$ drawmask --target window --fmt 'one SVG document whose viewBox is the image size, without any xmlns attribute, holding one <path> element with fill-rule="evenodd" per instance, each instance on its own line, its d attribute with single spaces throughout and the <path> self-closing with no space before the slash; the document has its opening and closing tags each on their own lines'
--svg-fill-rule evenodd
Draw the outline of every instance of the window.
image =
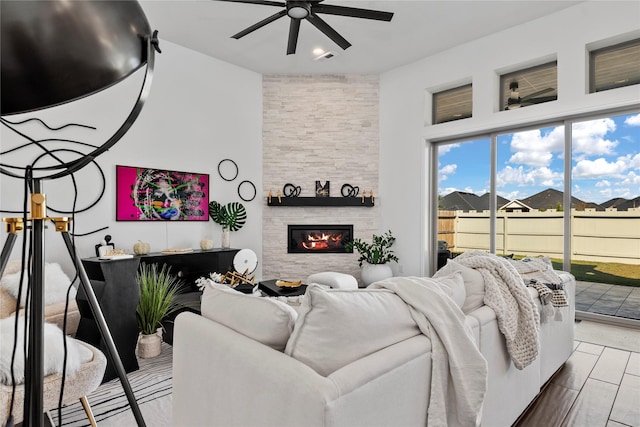
<svg viewBox="0 0 640 427">
<path fill-rule="evenodd" d="M 640 39 L 639 39 L 591 51 L 590 54 L 590 93 L 602 91 L 636 84 L 640 84 Z"/>
<path fill-rule="evenodd" d="M 470 117 L 472 116 L 472 84 L 439 92 L 433 94 L 433 124 L 437 124 Z"/>
<path fill-rule="evenodd" d="M 557 60 L 549 63 L 502 75 L 500 79 L 501 94 L 500 95 L 502 110 L 512 110 L 518 108 L 556 100 L 558 95 L 557 72 Z"/>
</svg>

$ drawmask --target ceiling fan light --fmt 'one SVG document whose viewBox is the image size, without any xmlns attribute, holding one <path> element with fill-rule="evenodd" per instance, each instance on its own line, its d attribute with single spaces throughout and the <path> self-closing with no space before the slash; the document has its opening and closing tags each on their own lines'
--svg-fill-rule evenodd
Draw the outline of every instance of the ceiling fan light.
<svg viewBox="0 0 640 427">
<path fill-rule="evenodd" d="M 292 18 L 297 19 L 303 19 L 310 15 L 310 8 L 308 3 L 304 2 L 287 2 L 287 15 Z"/>
</svg>

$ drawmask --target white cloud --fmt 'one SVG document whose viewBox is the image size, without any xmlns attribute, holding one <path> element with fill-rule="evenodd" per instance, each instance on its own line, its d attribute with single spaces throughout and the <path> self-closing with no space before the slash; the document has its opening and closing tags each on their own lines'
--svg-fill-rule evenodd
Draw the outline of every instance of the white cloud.
<svg viewBox="0 0 640 427">
<path fill-rule="evenodd" d="M 453 144 L 439 145 L 438 148 L 438 156 L 442 156 L 446 154 L 453 149 L 459 147 L 461 143 L 455 143 Z"/>
<path fill-rule="evenodd" d="M 502 187 L 509 184 L 521 186 L 533 186 L 537 185 L 552 186 L 556 186 L 563 178 L 563 174 L 559 172 L 555 172 L 546 167 L 536 168 L 525 170 L 523 166 L 516 168 L 508 166 L 498 172 L 496 181 L 497 187 Z"/>
<path fill-rule="evenodd" d="M 453 192 L 457 191 L 459 190 L 455 187 L 448 187 L 439 190 L 439 195 L 444 196 L 445 196 Z"/>
<path fill-rule="evenodd" d="M 530 166 L 549 166 L 553 157 L 552 153 L 548 152 L 532 151 L 520 151 L 511 156 L 508 163 L 523 164 Z"/>
<path fill-rule="evenodd" d="M 613 191 L 611 188 L 607 188 L 607 189 L 602 190 L 599 192 L 601 196 L 607 200 L 609 200 L 613 198 Z"/>
<path fill-rule="evenodd" d="M 629 166 L 629 168 L 636 169 L 640 169 L 640 153 L 636 154 L 634 155 L 636 156 L 630 157 L 632 155 L 629 155 L 630 159 Z"/>
<path fill-rule="evenodd" d="M 634 116 L 630 116 L 626 118 L 624 123 L 629 126 L 640 126 L 640 114 L 638 114 Z"/>
<path fill-rule="evenodd" d="M 514 133 L 511 142 L 511 151 L 514 153 L 508 162 L 538 167 L 549 165 L 553 157 L 552 152 L 562 152 L 564 148 L 564 134 L 563 127 L 555 127 L 549 133 L 544 134 L 538 129 Z"/>
<path fill-rule="evenodd" d="M 630 171 L 627 175 L 618 185 L 626 185 L 635 186 L 636 188 L 640 187 L 640 175 L 637 175 L 634 171 Z M 638 196 L 636 195 L 632 196 L 634 197 Z M 636 189 L 636 194 L 638 191 Z"/>
<path fill-rule="evenodd" d="M 595 186 L 599 188 L 606 187 L 610 187 L 611 185 L 611 183 L 607 180 L 603 180 L 596 183 Z"/>
<path fill-rule="evenodd" d="M 614 148 L 618 145 L 618 141 L 612 141 L 605 139 L 606 133 L 613 132 L 617 129 L 615 123 L 610 117 L 601 119 L 577 123 L 573 126 L 572 133 L 573 140 L 572 145 L 574 155 L 578 153 L 583 153 L 587 155 L 607 155 L 614 154 Z"/>
<path fill-rule="evenodd" d="M 438 172 L 439 174 L 439 181 L 443 181 L 447 179 L 449 175 L 455 174 L 457 168 L 457 164 L 451 164 L 443 166 Z"/>
<path fill-rule="evenodd" d="M 521 191 L 517 190 L 513 191 L 511 191 L 506 193 L 500 192 L 498 192 L 498 195 L 508 200 L 517 200 L 526 197 Z"/>
<path fill-rule="evenodd" d="M 632 159 L 630 155 L 620 157 L 614 162 L 609 162 L 604 158 L 601 157 L 594 160 L 581 160 L 577 162 L 572 171 L 572 176 L 577 179 L 586 178 L 615 177 L 620 178 L 624 172 L 628 169 Z"/>
</svg>

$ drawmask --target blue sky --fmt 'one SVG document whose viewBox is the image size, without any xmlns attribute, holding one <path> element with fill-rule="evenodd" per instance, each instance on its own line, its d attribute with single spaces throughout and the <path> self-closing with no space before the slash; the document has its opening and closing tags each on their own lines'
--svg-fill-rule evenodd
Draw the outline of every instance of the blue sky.
<svg viewBox="0 0 640 427">
<path fill-rule="evenodd" d="M 572 182 L 572 195 L 586 202 L 602 203 L 615 197 L 630 199 L 640 196 L 640 113 L 574 123 L 573 127 Z M 554 188 L 563 192 L 564 180 L 564 128 L 560 126 L 536 129 L 512 134 L 506 134 L 498 136 L 497 175 L 497 194 L 510 200 L 524 198 L 548 188 Z M 439 175 L 438 189 L 441 196 L 454 191 L 465 191 L 481 195 L 489 191 L 490 163 L 490 143 L 488 138 L 443 146 L 439 150 Z"/>
</svg>

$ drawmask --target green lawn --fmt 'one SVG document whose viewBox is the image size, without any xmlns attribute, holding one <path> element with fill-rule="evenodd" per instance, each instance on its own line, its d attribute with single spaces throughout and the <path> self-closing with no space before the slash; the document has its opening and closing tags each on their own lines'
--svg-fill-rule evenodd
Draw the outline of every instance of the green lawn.
<svg viewBox="0 0 640 427">
<path fill-rule="evenodd" d="M 578 281 L 584 281 L 629 286 L 640 287 L 640 265 L 635 265 L 618 263 L 602 262 L 573 261 L 571 265 L 571 272 Z M 562 270 L 562 261 L 557 259 L 551 259 L 555 269 Z"/>
<path fill-rule="evenodd" d="M 577 281 L 583 281 L 636 287 L 640 287 L 640 265 L 605 262 L 573 261 L 571 265 L 571 272 L 575 277 Z M 552 258 L 551 261 L 555 270 L 562 270 L 562 260 Z M 524 258 L 524 256 L 515 256 L 514 259 L 519 259 Z M 459 253 L 455 253 L 454 256 L 459 255 Z"/>
</svg>

